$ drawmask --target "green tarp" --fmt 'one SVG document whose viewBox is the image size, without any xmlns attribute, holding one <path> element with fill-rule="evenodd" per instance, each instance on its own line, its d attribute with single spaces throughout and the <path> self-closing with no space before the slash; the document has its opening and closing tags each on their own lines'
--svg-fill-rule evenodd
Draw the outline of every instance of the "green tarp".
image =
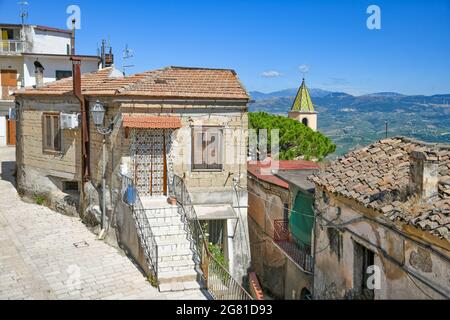
<svg viewBox="0 0 450 320">
<path fill-rule="evenodd" d="M 312 209 L 313 201 L 313 197 L 298 191 L 295 201 L 290 217 L 290 227 L 291 233 L 297 241 L 299 245 L 304 246 L 309 246 L 311 243 L 311 237 L 314 220 L 314 213 Z"/>
</svg>

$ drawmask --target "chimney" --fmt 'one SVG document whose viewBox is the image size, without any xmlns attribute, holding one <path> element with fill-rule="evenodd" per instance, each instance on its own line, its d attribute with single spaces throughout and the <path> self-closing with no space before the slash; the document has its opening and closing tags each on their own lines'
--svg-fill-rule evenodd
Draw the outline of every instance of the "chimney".
<svg viewBox="0 0 450 320">
<path fill-rule="evenodd" d="M 411 189 L 420 199 L 425 201 L 437 195 L 438 195 L 439 173 L 439 163 L 437 155 L 428 155 L 424 152 L 416 151 L 410 152 L 410 185 Z"/>
<path fill-rule="evenodd" d="M 41 63 L 39 61 L 35 61 L 34 63 L 35 69 L 35 76 L 36 88 L 39 88 L 43 86 L 44 84 L 44 70 L 45 70 Z"/>
</svg>

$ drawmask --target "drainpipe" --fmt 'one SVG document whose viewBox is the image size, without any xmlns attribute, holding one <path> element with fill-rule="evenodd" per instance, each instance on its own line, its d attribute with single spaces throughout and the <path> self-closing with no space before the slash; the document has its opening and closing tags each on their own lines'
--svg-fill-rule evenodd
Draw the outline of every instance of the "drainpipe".
<svg viewBox="0 0 450 320">
<path fill-rule="evenodd" d="M 72 64 L 73 92 L 80 104 L 80 108 L 82 121 L 81 122 L 82 128 L 81 132 L 82 148 L 82 180 L 83 184 L 90 180 L 89 159 L 89 140 L 88 117 L 86 107 L 86 101 L 81 91 L 81 59 L 75 55 L 75 19 L 71 21 L 73 25 L 72 32 L 72 37 L 71 41 L 72 49 L 72 54 L 71 58 Z"/>
</svg>

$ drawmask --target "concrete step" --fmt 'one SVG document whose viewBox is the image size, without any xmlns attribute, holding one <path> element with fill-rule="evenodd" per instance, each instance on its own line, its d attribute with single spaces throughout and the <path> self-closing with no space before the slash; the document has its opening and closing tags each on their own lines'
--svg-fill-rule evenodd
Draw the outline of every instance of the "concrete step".
<svg viewBox="0 0 450 320">
<path fill-rule="evenodd" d="M 197 272 L 193 269 L 181 271 L 159 272 L 158 275 L 158 279 L 160 286 L 160 290 L 168 290 L 163 287 L 161 288 L 162 284 L 173 284 L 187 282 L 196 282 L 198 276 Z M 185 290 L 187 289 L 181 289 L 178 291 Z"/>
<path fill-rule="evenodd" d="M 157 242 L 159 252 L 163 252 L 168 251 L 172 252 L 178 250 L 189 250 L 191 247 L 191 243 L 185 239 L 184 240 L 174 241 L 158 241 L 157 239 L 156 244 Z"/>
<path fill-rule="evenodd" d="M 186 233 L 186 232 L 183 225 L 174 225 L 158 226 L 154 226 L 150 225 L 153 235 L 157 237 L 158 236 L 170 235 L 177 234 L 181 234 Z"/>
<path fill-rule="evenodd" d="M 179 266 L 170 266 L 162 267 L 158 266 L 158 272 L 159 274 L 174 273 L 187 272 L 195 269 L 195 266 L 189 265 L 181 265 Z"/>
<path fill-rule="evenodd" d="M 194 280 L 190 281 L 185 281 L 177 283 L 163 283 L 159 285 L 159 291 L 162 292 L 174 292 L 192 290 L 196 290 L 203 289 L 201 285 L 200 285 L 197 281 Z"/>
<path fill-rule="evenodd" d="M 189 240 L 187 240 L 187 236 L 188 236 L 186 232 L 182 232 L 180 233 L 166 234 L 155 236 L 155 239 L 157 243 L 174 242 L 183 242 L 188 241 L 189 243 Z"/>
<path fill-rule="evenodd" d="M 181 217 L 177 215 L 178 216 L 170 216 L 152 217 L 148 217 L 148 220 L 151 226 L 155 226 L 174 225 L 183 224 L 181 220 Z"/>
</svg>

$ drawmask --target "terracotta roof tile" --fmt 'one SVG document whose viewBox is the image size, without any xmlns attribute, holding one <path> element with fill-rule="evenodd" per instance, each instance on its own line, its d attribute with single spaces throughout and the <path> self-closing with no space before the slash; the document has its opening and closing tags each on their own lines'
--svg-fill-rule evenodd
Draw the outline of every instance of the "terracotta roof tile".
<svg viewBox="0 0 450 320">
<path fill-rule="evenodd" d="M 261 180 L 281 187 L 288 190 L 289 186 L 288 183 L 272 174 L 271 166 L 259 161 L 257 162 L 248 162 L 247 167 L 248 172 L 255 177 Z M 282 171 L 286 171 L 293 170 L 293 171 L 300 170 L 305 170 L 318 169 L 317 163 L 311 161 L 301 160 L 278 160 L 278 170 Z"/>
<path fill-rule="evenodd" d="M 415 226 L 436 236 L 450 241 L 450 145 L 429 144 L 403 137 L 396 137 L 382 140 L 364 148 L 353 151 L 333 163 L 323 171 L 315 174 L 309 179 L 331 192 L 356 200 L 365 206 L 377 210 L 393 221 L 401 221 Z M 433 159 L 439 163 L 439 175 L 438 196 L 416 207 L 416 211 L 421 212 L 420 216 L 416 216 L 413 209 L 408 209 L 408 203 L 412 198 L 408 191 L 408 187 L 410 179 L 410 152 L 419 150 L 425 152 L 428 159 Z"/>
<path fill-rule="evenodd" d="M 108 95 L 132 97 L 167 98 L 182 99 L 213 99 L 236 100 L 248 100 L 249 96 L 233 70 L 221 69 L 189 68 L 179 67 L 168 67 L 163 69 L 146 72 L 124 77 L 110 77 L 113 68 L 106 68 L 96 72 L 83 74 L 81 78 L 82 88 L 83 95 Z M 64 95 L 72 93 L 72 78 L 68 78 L 50 83 L 40 88 L 27 88 L 16 91 L 16 95 Z"/>
<path fill-rule="evenodd" d="M 123 126 L 127 128 L 165 129 L 176 129 L 182 126 L 180 117 L 172 116 L 151 116 L 143 114 L 125 114 L 123 117 Z"/>
</svg>

